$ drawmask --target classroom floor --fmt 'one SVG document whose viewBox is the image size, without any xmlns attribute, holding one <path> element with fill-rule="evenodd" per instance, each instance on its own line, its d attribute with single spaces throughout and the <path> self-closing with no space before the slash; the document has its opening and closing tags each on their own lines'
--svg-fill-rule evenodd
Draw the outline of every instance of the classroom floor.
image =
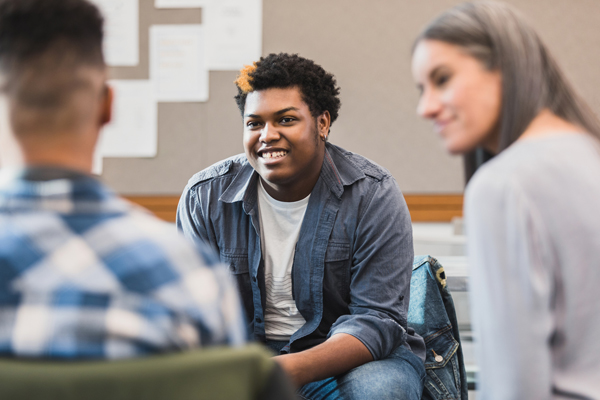
<svg viewBox="0 0 600 400">
<path fill-rule="evenodd" d="M 465 247 L 466 241 L 465 236 L 461 234 L 463 230 L 460 221 L 453 223 L 413 223 L 413 236 L 415 255 L 430 255 L 438 259 L 445 269 L 447 276 L 454 276 L 467 277 Z M 468 291 L 453 291 L 452 295 L 455 305 L 465 360 L 467 375 L 473 380 L 476 368 L 474 357 L 469 309 Z M 469 391 L 469 400 L 475 400 L 475 391 Z"/>
</svg>

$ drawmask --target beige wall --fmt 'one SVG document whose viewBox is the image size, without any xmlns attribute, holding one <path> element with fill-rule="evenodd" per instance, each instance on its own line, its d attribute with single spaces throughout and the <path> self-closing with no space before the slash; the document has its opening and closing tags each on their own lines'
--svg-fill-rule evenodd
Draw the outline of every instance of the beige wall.
<svg viewBox="0 0 600 400">
<path fill-rule="evenodd" d="M 274 52 L 295 52 L 314 60 L 336 76 L 341 89 L 342 106 L 339 119 L 332 127 L 331 142 L 372 159 L 390 170 L 405 193 L 462 193 L 463 183 L 460 159 L 445 154 L 429 123 L 420 120 L 415 114 L 417 91 L 410 75 L 410 50 L 413 39 L 424 24 L 440 12 L 459 1 L 439 0 L 263 0 L 263 54 Z M 122 194 L 178 194 L 193 173 L 221 159 L 243 151 L 241 141 L 242 130 L 241 119 L 232 97 L 236 92 L 233 82 L 236 72 L 210 72 L 210 100 L 205 103 L 160 103 L 158 109 L 158 157 L 150 159 L 105 159 L 103 179 Z M 572 80 L 596 111 L 600 111 L 600 0 L 511 0 L 534 24 Z M 125 79 L 148 79 L 148 27 L 152 24 L 201 23 L 201 10 L 157 10 L 153 8 L 154 0 L 140 0 L 140 66 L 131 68 L 111 68 L 111 77 Z"/>
</svg>

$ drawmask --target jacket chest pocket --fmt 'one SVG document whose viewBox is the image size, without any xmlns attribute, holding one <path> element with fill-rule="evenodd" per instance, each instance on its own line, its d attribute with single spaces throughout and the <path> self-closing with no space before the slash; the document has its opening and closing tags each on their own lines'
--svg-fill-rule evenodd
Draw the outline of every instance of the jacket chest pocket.
<svg viewBox="0 0 600 400">
<path fill-rule="evenodd" d="M 249 267 L 248 258 L 247 254 L 243 254 L 227 253 L 225 251 L 221 251 L 220 257 L 221 261 L 229 267 L 229 271 L 234 275 L 245 274 L 249 274 Z"/>
<path fill-rule="evenodd" d="M 253 315 L 252 291 L 247 251 L 237 249 L 233 250 L 229 250 L 225 249 L 220 252 L 220 256 L 221 262 L 227 265 L 237 284 L 247 315 L 250 319 Z"/>
<path fill-rule="evenodd" d="M 425 365 L 427 375 L 425 379 L 424 386 L 430 397 L 423 396 L 423 398 L 428 398 L 444 400 L 459 400 L 461 396 L 461 389 L 460 370 L 457 352 L 459 344 L 454 338 L 451 333 L 451 326 L 449 326 L 425 338 L 426 347 L 427 351 Z"/>
<path fill-rule="evenodd" d="M 345 242 L 333 241 L 329 241 L 325 256 L 324 264 L 324 288 L 328 289 L 331 288 L 340 296 L 343 301 L 349 303 L 350 285 L 350 271 L 351 267 L 350 244 Z"/>
</svg>

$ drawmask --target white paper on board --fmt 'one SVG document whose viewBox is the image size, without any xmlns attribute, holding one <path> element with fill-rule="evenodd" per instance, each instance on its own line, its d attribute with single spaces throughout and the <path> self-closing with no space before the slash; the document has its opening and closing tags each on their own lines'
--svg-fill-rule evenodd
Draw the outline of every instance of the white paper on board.
<svg viewBox="0 0 600 400">
<path fill-rule="evenodd" d="M 139 9 L 138 0 L 92 0 L 98 7 L 105 18 L 104 52 L 107 64 L 113 66 L 134 66 L 139 64 Z"/>
<path fill-rule="evenodd" d="M 108 83 L 113 89 L 114 95 L 112 121 L 103 129 L 100 142 L 102 157 L 155 157 L 157 153 L 157 104 L 154 98 L 152 82 L 146 80 L 113 80 Z"/>
<path fill-rule="evenodd" d="M 205 55 L 204 28 L 200 25 L 155 25 L 150 27 L 150 78 L 153 83 L 157 100 L 165 102 L 208 101 L 208 86 L 209 78 Z"/>
<path fill-rule="evenodd" d="M 93 157 L 92 172 L 92 174 L 97 175 L 102 175 L 103 169 L 103 158 L 102 156 L 100 140 L 99 140 L 96 146 Z"/>
<path fill-rule="evenodd" d="M 213 0 L 208 2 L 203 10 L 202 19 L 203 23 L 206 28 L 207 46 L 207 59 L 210 70 L 240 70 L 245 65 L 249 65 L 258 60 L 262 53 L 262 0 Z"/>
<path fill-rule="evenodd" d="M 155 7 L 158 8 L 200 8 L 204 7 L 209 0 L 155 0 Z"/>
</svg>

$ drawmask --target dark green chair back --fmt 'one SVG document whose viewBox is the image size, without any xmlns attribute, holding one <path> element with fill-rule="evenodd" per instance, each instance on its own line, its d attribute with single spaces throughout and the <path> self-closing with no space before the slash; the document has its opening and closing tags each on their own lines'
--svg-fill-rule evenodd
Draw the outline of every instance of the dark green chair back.
<svg viewBox="0 0 600 400">
<path fill-rule="evenodd" d="M 116 361 L 51 361 L 12 359 L 0 359 L 0 399 L 14 400 L 42 399 L 47 400 L 167 400 L 196 400 L 200 399 L 217 400 L 293 399 L 294 393 L 287 378 L 271 358 L 268 351 L 257 345 L 252 345 L 242 348 L 214 348 Z"/>
</svg>

